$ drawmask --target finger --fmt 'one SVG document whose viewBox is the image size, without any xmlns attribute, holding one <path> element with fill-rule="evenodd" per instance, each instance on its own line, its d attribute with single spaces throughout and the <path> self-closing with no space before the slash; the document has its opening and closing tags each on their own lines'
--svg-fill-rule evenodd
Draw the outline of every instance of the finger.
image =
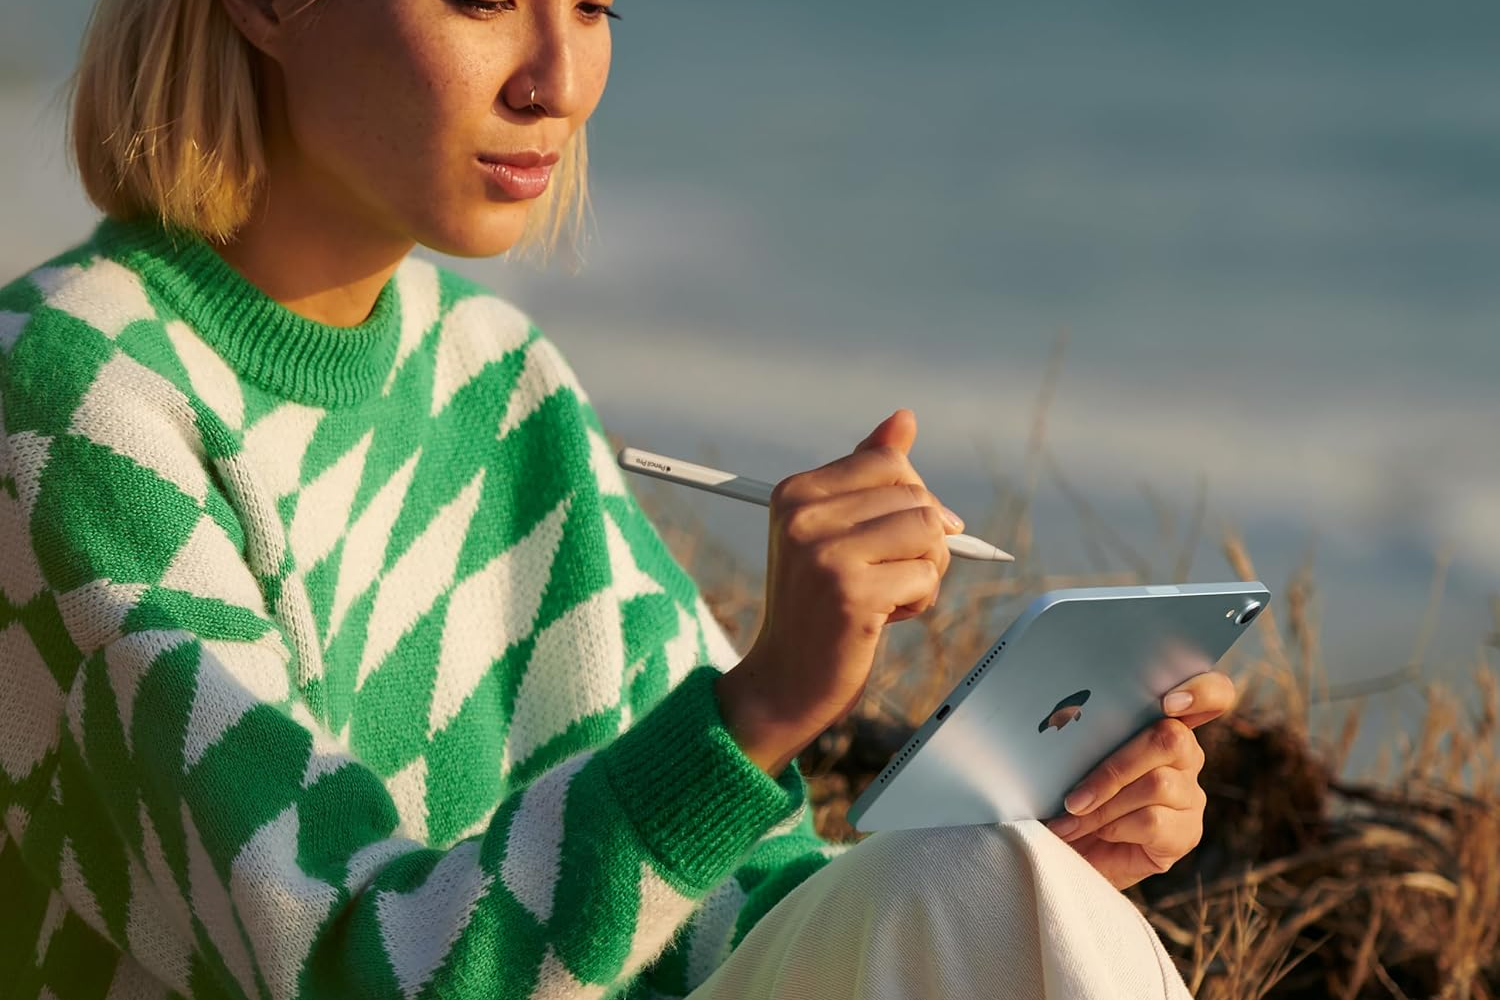
<svg viewBox="0 0 1500 1000">
<path fill-rule="evenodd" d="M 938 587 L 953 558 L 943 537 L 962 529 L 942 519 L 943 504 L 927 489 L 912 483 L 859 490 L 853 493 L 811 501 L 794 510 L 785 528 L 787 535 L 803 543 L 821 539 L 827 550 L 823 557 L 834 562 L 852 561 L 868 566 L 903 561 L 926 560 L 932 562 L 937 571 L 934 583 L 915 597 L 898 605 L 906 614 L 891 620 L 899 621 L 925 612 L 935 603 Z M 855 596 L 872 598 L 872 607 L 896 594 L 893 589 Z"/>
<path fill-rule="evenodd" d="M 1094 835 L 1074 842 L 1070 846 L 1107 879 L 1116 889 L 1123 890 L 1147 877 L 1167 870 L 1181 858 L 1169 856 L 1153 858 L 1140 845 L 1105 841 Z"/>
<path fill-rule="evenodd" d="M 825 535 L 846 531 L 851 527 L 884 515 L 923 506 L 931 507 L 941 515 L 948 510 L 937 496 L 925 487 L 913 482 L 867 488 L 808 502 L 793 514 L 795 520 L 805 522 L 802 526 L 809 535 Z M 944 532 L 962 531 L 962 521 L 956 525 L 943 521 Z"/>
<path fill-rule="evenodd" d="M 1070 792 L 1064 802 L 1066 810 L 1073 815 L 1080 815 L 1099 807 L 1136 779 L 1157 767 L 1170 766 L 1189 771 L 1196 776 L 1203 764 L 1203 753 L 1192 731 L 1178 719 L 1165 718 L 1143 729 L 1122 747 L 1112 754 Z"/>
<path fill-rule="evenodd" d="M 899 408 L 874 427 L 871 432 L 855 446 L 855 452 L 879 445 L 894 445 L 904 452 L 909 452 L 917 434 L 917 425 L 915 413 L 908 408 Z"/>
<path fill-rule="evenodd" d="M 1140 845 L 1152 858 L 1165 861 L 1164 870 L 1198 844 L 1202 834 L 1202 813 L 1195 809 L 1175 809 L 1167 806 L 1151 805 L 1130 812 L 1097 830 L 1096 835 L 1100 841 Z"/>
<path fill-rule="evenodd" d="M 1105 843 L 1098 838 L 1097 834 L 1088 834 L 1069 841 L 1071 847 L 1080 853 L 1086 856 L 1090 849 L 1097 844 Z"/>
<path fill-rule="evenodd" d="M 883 610 L 889 615 L 902 608 L 917 608 L 924 609 L 937 585 L 936 569 L 929 560 L 918 559 L 880 563 L 867 567 L 859 576 L 854 586 L 858 589 L 847 596 L 854 606 L 873 610 Z"/>
<path fill-rule="evenodd" d="M 1069 845 L 1087 861 L 1097 869 L 1118 888 L 1134 883 L 1146 875 L 1154 873 L 1156 869 L 1150 860 L 1142 857 L 1142 848 L 1137 844 L 1106 842 L 1093 834 L 1072 841 Z"/>
<path fill-rule="evenodd" d="M 938 598 L 938 591 L 950 554 L 938 535 L 939 541 L 917 541 L 930 547 L 906 558 L 868 559 L 868 555 L 852 555 L 857 559 L 864 559 L 866 565 L 849 583 L 849 601 L 856 606 L 883 610 L 887 616 L 899 609 L 907 613 L 907 617 L 925 612 Z M 889 536 L 905 529 L 888 528 L 884 538 L 876 537 L 870 544 L 888 544 Z M 888 514 L 896 519 L 920 522 L 925 517 L 904 517 L 899 514 Z"/>
<path fill-rule="evenodd" d="M 847 551 L 873 566 L 894 562 L 929 562 L 936 571 L 930 587 L 917 599 L 902 605 L 915 614 L 923 613 L 935 603 L 942 580 L 950 566 L 952 555 L 944 539 L 949 530 L 940 515 L 934 513 L 934 508 L 925 505 L 886 515 L 855 526 L 836 546 L 847 546 Z"/>
<path fill-rule="evenodd" d="M 905 452 L 895 445 L 885 444 L 862 448 L 822 466 L 790 478 L 796 483 L 793 488 L 794 496 L 805 499 L 848 493 L 867 488 L 908 483 L 925 486 Z"/>
<path fill-rule="evenodd" d="M 934 508 L 923 505 L 887 513 L 854 525 L 842 535 L 827 539 L 823 543 L 831 556 L 840 561 L 858 561 L 873 565 L 893 561 L 924 558 L 931 558 L 939 567 L 946 567 L 945 558 L 948 554 L 944 539 L 946 534 L 941 516 Z"/>
<path fill-rule="evenodd" d="M 1173 767 L 1158 767 L 1138 778 L 1101 806 L 1081 816 L 1064 815 L 1047 820 L 1046 825 L 1061 838 L 1071 842 L 1090 834 L 1107 824 L 1137 809 L 1156 804 L 1182 809 L 1204 807 L 1206 796 L 1192 774 Z"/>
<path fill-rule="evenodd" d="M 1165 695 L 1162 701 L 1162 709 L 1165 714 L 1178 719 L 1190 728 L 1195 728 L 1219 716 L 1234 706 L 1236 699 L 1236 690 L 1232 679 L 1222 672 L 1211 670 L 1194 676 Z"/>
</svg>

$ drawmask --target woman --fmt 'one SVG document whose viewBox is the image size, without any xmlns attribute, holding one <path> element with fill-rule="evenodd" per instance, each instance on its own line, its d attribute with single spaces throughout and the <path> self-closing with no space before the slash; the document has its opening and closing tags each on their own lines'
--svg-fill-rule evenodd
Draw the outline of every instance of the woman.
<svg viewBox="0 0 1500 1000">
<path fill-rule="evenodd" d="M 21 997 L 814 996 L 1184 995 L 1184 987 L 1148 926 L 1118 890 L 1171 864 L 1197 843 L 1203 815 L 1194 727 L 1229 707 L 1233 685 L 1212 671 L 1187 683 L 1194 703 L 1126 747 L 1079 788 L 1071 820 L 876 835 L 856 847 L 818 840 L 794 756 L 857 702 L 883 626 L 929 609 L 949 561 L 943 535 L 959 530 L 908 463 L 915 416 L 900 409 L 843 459 L 780 482 L 771 508 L 766 624 L 747 656 L 738 656 L 615 469 L 602 425 L 564 358 L 521 312 L 479 287 L 407 254 L 416 244 L 471 257 L 553 242 L 567 213 L 584 205 L 585 123 L 602 95 L 611 55 L 610 5 L 553 0 L 100 0 L 76 76 L 72 143 L 86 191 L 106 215 L 90 238 L 0 291 L 0 795 L 1 978 Z"/>
</svg>

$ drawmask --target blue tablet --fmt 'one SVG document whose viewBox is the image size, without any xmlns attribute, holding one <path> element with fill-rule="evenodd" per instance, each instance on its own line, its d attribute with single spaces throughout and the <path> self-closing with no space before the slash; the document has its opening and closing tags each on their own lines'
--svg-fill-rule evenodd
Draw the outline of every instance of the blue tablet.
<svg viewBox="0 0 1500 1000">
<path fill-rule="evenodd" d="M 1050 817 L 1063 813 L 1063 797 L 1100 762 L 1163 714 L 1159 705 L 1164 694 L 1217 662 L 1269 602 L 1269 591 L 1259 582 L 1062 589 L 1038 596 L 975 664 L 849 808 L 848 819 L 857 831 L 939 827 Z"/>
</svg>

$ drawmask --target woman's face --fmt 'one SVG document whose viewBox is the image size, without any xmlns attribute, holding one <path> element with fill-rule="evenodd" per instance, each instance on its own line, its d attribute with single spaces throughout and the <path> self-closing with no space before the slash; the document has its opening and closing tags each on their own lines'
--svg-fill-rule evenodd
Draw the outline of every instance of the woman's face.
<svg viewBox="0 0 1500 1000">
<path fill-rule="evenodd" d="M 258 0 L 283 16 L 257 44 L 268 54 L 265 119 L 273 195 L 318 199 L 317 214 L 346 212 L 381 230 L 457 256 L 489 256 L 516 244 L 537 192 L 506 188 L 483 158 L 538 151 L 550 161 L 592 113 L 603 93 L 612 56 L 608 4 L 558 0 L 319 0 L 297 13 L 309 0 Z M 533 85 L 536 107 L 528 107 Z"/>
</svg>

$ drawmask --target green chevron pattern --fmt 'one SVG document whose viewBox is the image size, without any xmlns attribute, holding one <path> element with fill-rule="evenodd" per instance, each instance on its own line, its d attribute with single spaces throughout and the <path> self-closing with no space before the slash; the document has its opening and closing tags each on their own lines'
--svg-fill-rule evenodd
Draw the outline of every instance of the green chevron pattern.
<svg viewBox="0 0 1500 1000">
<path fill-rule="evenodd" d="M 418 256 L 405 258 L 364 325 L 340 329 L 308 321 L 261 294 L 200 240 L 147 223 L 103 219 L 87 240 L 0 289 L 0 997 L 66 1000 L 159 997 L 315 997 L 687 997 L 777 899 L 847 846 L 818 840 L 796 764 L 772 781 L 740 752 L 720 720 L 711 681 L 740 658 L 685 571 L 676 563 L 619 473 L 600 418 L 559 349 L 515 306 Z"/>
</svg>

